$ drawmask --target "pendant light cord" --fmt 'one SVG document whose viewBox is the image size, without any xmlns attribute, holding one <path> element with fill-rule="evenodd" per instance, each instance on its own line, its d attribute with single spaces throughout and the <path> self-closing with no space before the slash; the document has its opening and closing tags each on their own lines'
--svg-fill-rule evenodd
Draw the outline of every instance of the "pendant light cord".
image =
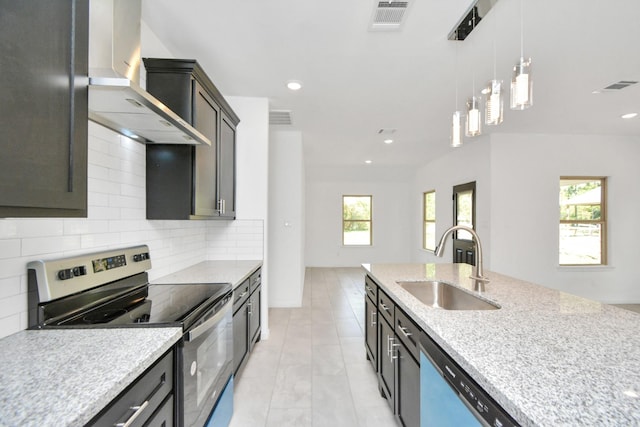
<svg viewBox="0 0 640 427">
<path fill-rule="evenodd" d="M 524 42 L 523 37 L 524 39 L 523 33 L 524 35 L 523 26 L 523 14 L 524 16 L 523 9 L 523 5 L 524 1 L 520 0 L 520 35 L 521 41 L 520 45 L 521 51 L 521 58 L 525 57 L 524 56 Z"/>
</svg>

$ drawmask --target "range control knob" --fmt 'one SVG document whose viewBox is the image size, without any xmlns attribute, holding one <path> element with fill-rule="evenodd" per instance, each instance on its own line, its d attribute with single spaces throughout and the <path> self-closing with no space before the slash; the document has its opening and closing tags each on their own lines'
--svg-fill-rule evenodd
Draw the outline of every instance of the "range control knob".
<svg viewBox="0 0 640 427">
<path fill-rule="evenodd" d="M 78 267 L 74 267 L 72 271 L 74 276 L 82 276 L 87 274 L 87 271 L 85 266 L 76 266 Z"/>
<path fill-rule="evenodd" d="M 140 262 L 145 260 L 150 259 L 149 253 L 148 252 L 146 253 L 135 254 L 133 257 L 133 261 L 136 262 Z"/>
<path fill-rule="evenodd" d="M 74 277 L 74 273 L 73 273 L 72 269 L 63 269 L 65 270 L 60 270 L 58 273 L 58 278 L 61 280 L 65 280 L 70 279 Z"/>
</svg>

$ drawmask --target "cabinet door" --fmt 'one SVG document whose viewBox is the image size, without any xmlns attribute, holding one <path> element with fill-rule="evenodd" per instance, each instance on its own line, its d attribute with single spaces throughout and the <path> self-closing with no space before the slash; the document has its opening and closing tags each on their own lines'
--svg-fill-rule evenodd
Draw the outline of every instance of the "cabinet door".
<svg viewBox="0 0 640 427">
<path fill-rule="evenodd" d="M 392 410 L 394 410 L 395 386 L 395 376 L 393 355 L 395 354 L 395 338 L 393 329 L 384 318 L 380 315 L 378 323 L 378 374 L 379 384 L 381 388 L 381 394 L 386 398 L 388 403 Z"/>
<path fill-rule="evenodd" d="M 395 349 L 394 360 L 396 364 L 396 368 L 395 377 L 396 381 L 395 385 L 396 395 L 396 416 L 402 425 L 407 427 L 420 426 L 420 367 L 417 361 L 413 357 L 408 349 L 401 343 Z"/>
<path fill-rule="evenodd" d="M 216 192 L 217 170 L 217 147 L 218 123 L 220 111 L 218 106 L 197 81 L 193 80 L 194 89 L 193 100 L 194 104 L 193 113 L 193 123 L 195 128 L 211 140 L 212 146 L 199 145 L 195 147 L 193 198 L 193 214 L 197 216 L 218 216 L 218 212 Z"/>
<path fill-rule="evenodd" d="M 236 215 L 235 202 L 235 172 L 236 150 L 236 130 L 234 125 L 226 115 L 222 112 L 219 158 L 218 192 L 218 196 L 220 203 L 220 216 L 225 218 L 234 219 Z"/>
<path fill-rule="evenodd" d="M 377 311 L 376 304 L 367 296 L 365 296 L 365 318 L 366 326 L 365 343 L 367 358 L 371 363 L 374 369 L 377 370 Z"/>
<path fill-rule="evenodd" d="M 2 136 L 2 155 L 0 159 L 0 216 L 56 216 L 85 217 L 87 210 L 88 41 L 89 0 L 31 1 L 0 0 L 0 93 L 0 132 Z"/>
<path fill-rule="evenodd" d="M 234 350 L 233 357 L 234 365 L 233 372 L 237 375 L 239 368 L 247 355 L 248 351 L 249 336 L 248 335 L 248 322 L 247 305 L 245 302 L 241 307 L 233 316 L 233 332 Z"/>
<path fill-rule="evenodd" d="M 258 287 L 251 295 L 248 303 L 249 325 L 250 348 L 250 352 L 251 351 L 256 342 L 260 339 L 260 314 L 261 309 L 260 305 L 261 295 L 261 287 Z"/>
</svg>

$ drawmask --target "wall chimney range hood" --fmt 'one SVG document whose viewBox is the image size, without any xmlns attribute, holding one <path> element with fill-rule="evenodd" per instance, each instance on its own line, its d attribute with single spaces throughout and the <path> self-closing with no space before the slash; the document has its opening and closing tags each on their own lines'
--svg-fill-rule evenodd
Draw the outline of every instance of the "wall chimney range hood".
<svg viewBox="0 0 640 427">
<path fill-rule="evenodd" d="M 140 62 L 140 30 L 141 4 L 140 0 L 91 0 L 90 5 L 89 96 L 89 119 L 141 143 L 183 144 L 194 145 L 211 145 L 211 141 L 162 103 L 139 86 Z"/>
</svg>

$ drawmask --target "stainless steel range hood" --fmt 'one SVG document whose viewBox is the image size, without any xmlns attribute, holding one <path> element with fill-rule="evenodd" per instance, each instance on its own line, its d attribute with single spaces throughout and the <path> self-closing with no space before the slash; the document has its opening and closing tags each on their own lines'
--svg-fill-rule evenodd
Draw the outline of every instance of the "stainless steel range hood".
<svg viewBox="0 0 640 427">
<path fill-rule="evenodd" d="M 137 141 L 144 143 L 211 145 L 211 141 L 181 118 L 162 103 L 139 86 L 140 62 L 140 30 L 141 4 L 140 0 L 90 0 L 89 97 L 89 119 Z"/>
</svg>

